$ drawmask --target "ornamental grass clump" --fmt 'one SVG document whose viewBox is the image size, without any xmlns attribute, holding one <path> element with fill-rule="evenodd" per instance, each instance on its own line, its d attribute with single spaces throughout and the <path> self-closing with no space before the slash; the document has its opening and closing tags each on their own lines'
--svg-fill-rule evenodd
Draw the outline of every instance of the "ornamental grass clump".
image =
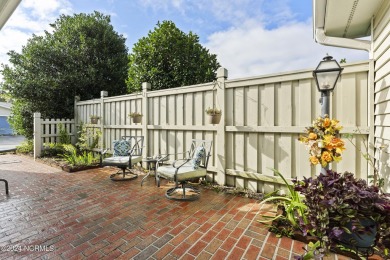
<svg viewBox="0 0 390 260">
<path fill-rule="evenodd" d="M 312 165 L 320 164 L 322 167 L 326 167 L 329 163 L 333 162 L 338 162 L 342 160 L 341 154 L 345 149 L 344 145 L 344 141 L 340 139 L 340 131 L 343 127 L 338 124 L 340 122 L 335 119 L 330 119 L 328 115 L 323 116 L 325 117 L 319 117 L 315 120 L 313 122 L 312 126 L 306 128 L 305 134 L 299 137 L 299 141 L 305 144 L 309 150 L 309 160 Z"/>
</svg>

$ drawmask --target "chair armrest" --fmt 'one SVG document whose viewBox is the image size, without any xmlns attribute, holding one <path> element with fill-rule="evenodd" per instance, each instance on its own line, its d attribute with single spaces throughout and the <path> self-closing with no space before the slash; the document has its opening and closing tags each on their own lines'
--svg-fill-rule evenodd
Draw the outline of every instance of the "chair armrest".
<svg viewBox="0 0 390 260">
<path fill-rule="evenodd" d="M 108 150 L 109 149 L 102 150 L 104 149 L 101 149 L 100 158 L 100 166 L 102 166 L 103 161 L 103 157 L 106 153 Z"/>
<path fill-rule="evenodd" d="M 173 155 L 185 154 L 188 152 L 183 152 L 185 153 L 179 153 L 163 154 L 159 154 L 156 159 L 157 159 L 157 162 L 160 163 L 167 161 L 168 161 L 170 156 Z"/>
<path fill-rule="evenodd" d="M 161 163 L 165 161 L 168 161 L 171 154 L 160 154 L 154 157 L 157 161 L 157 163 Z"/>
<path fill-rule="evenodd" d="M 179 160 L 175 160 L 172 165 L 174 168 L 178 169 L 182 167 L 184 165 L 192 159 L 177 159 Z M 176 166 L 176 163 L 180 161 L 183 161 L 183 163 L 178 166 Z"/>
</svg>

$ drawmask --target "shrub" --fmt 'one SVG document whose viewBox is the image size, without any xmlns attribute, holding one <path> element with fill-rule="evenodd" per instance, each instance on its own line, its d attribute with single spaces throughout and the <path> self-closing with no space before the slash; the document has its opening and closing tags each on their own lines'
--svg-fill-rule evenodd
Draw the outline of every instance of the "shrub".
<svg viewBox="0 0 390 260">
<path fill-rule="evenodd" d="M 61 156 L 65 151 L 62 143 L 44 143 L 43 146 L 43 148 L 41 156 L 44 157 L 54 157 Z"/>
<path fill-rule="evenodd" d="M 16 152 L 24 154 L 33 153 L 34 149 L 33 140 L 31 139 L 29 139 L 25 141 L 18 146 L 16 148 Z"/>
<path fill-rule="evenodd" d="M 62 156 L 67 163 L 72 166 L 85 166 L 94 165 L 98 163 L 99 161 L 99 157 L 94 156 L 93 153 L 94 152 L 84 151 L 80 154 L 77 153 L 77 148 L 70 144 L 66 144 L 62 146 L 64 147 L 65 152 Z"/>
<path fill-rule="evenodd" d="M 352 232 L 360 235 L 365 234 L 371 231 L 362 226 L 360 221 L 364 219 L 372 219 L 380 229 L 387 229 L 389 225 L 385 217 L 390 214 L 390 200 L 385 196 L 379 193 L 378 187 L 370 185 L 364 180 L 355 178 L 353 174 L 348 172 L 341 174 L 329 170 L 326 175 L 321 173 L 317 178 L 306 178 L 301 181 L 295 181 L 295 190 L 299 192 L 305 196 L 304 202 L 307 207 L 307 217 L 310 224 L 307 228 L 313 230 L 314 234 L 323 242 L 326 249 L 333 245 L 336 245 L 344 233 L 352 234 Z M 349 224 L 353 227 L 347 228 Z"/>
<path fill-rule="evenodd" d="M 70 144 L 71 142 L 71 138 L 63 124 L 58 124 L 59 136 L 59 143 L 64 144 Z"/>
<path fill-rule="evenodd" d="M 79 127 L 78 136 L 78 140 L 76 144 L 77 148 L 82 151 L 87 150 L 91 150 L 95 148 L 98 148 L 99 144 L 99 141 L 102 134 L 101 131 L 95 128 L 85 127 L 87 126 L 81 123 Z"/>
</svg>

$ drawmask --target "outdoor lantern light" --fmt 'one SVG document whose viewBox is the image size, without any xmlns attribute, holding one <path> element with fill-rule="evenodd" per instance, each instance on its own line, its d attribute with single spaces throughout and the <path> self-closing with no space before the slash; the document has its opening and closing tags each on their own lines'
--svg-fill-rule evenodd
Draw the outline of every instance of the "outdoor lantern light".
<svg viewBox="0 0 390 260">
<path fill-rule="evenodd" d="M 343 68 L 340 67 L 336 60 L 335 60 L 330 56 L 327 55 L 319 64 L 315 70 L 313 71 L 313 75 L 316 81 L 317 88 L 321 93 L 320 103 L 321 105 L 321 116 L 329 115 L 330 111 L 330 92 L 334 90 L 335 86 Z"/>
<path fill-rule="evenodd" d="M 333 91 L 336 85 L 338 79 L 340 75 L 343 68 L 340 67 L 336 60 L 334 60 L 331 56 L 327 56 L 322 59 L 324 60 L 319 63 L 319 64 L 315 70 L 313 71 L 313 75 L 316 81 L 316 83 L 317 87 L 320 92 L 327 91 Z"/>
<path fill-rule="evenodd" d="M 336 61 L 332 57 L 327 55 L 318 65 L 316 69 L 312 72 L 315 79 L 317 87 L 321 94 L 320 102 L 321 106 L 321 116 L 323 117 L 330 114 L 330 94 L 334 89 L 336 85 L 337 81 L 340 76 L 342 69 Z M 327 175 L 327 170 L 329 169 L 329 165 L 321 168 L 321 172 L 325 175 Z"/>
</svg>

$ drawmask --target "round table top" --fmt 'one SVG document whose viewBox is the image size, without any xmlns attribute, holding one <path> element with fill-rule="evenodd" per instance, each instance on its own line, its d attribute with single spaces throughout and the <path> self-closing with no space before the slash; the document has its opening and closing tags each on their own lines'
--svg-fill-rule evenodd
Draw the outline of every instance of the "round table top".
<svg viewBox="0 0 390 260">
<path fill-rule="evenodd" d="M 148 158 L 143 158 L 142 161 L 145 162 L 157 162 L 157 159 L 152 157 L 146 157 Z"/>
<path fill-rule="evenodd" d="M 145 157 L 147 158 L 143 158 L 142 161 L 145 162 L 156 162 L 160 159 L 162 158 L 160 157 Z M 165 158 L 160 161 L 166 161 L 170 158 L 168 157 Z"/>
</svg>

